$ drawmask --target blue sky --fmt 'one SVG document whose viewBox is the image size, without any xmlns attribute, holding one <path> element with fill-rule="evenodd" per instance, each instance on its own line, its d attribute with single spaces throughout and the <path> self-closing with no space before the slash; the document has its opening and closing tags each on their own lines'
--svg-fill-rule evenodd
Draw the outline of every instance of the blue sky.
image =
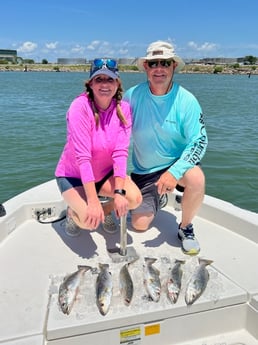
<svg viewBox="0 0 258 345">
<path fill-rule="evenodd" d="M 174 44 L 177 53 L 183 58 L 226 57 L 240 57 L 248 55 L 258 56 L 258 0 L 239 1 L 241 0 L 216 0 L 212 1 L 188 0 L 181 1 L 167 0 L 131 0 L 127 2 L 111 0 L 24 0 L 1 1 L 0 38 L 0 49 L 15 49 L 22 58 L 31 58 L 38 62 L 45 58 L 50 62 L 56 62 L 58 58 L 84 58 L 88 60 L 97 57 L 112 57 L 116 58 L 144 56 L 148 45 L 153 41 L 160 40 L 167 40 Z"/>
</svg>

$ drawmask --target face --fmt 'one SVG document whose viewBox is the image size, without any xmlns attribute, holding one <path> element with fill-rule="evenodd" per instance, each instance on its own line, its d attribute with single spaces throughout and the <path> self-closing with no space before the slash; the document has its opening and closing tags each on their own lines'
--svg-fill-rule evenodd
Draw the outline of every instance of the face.
<svg viewBox="0 0 258 345">
<path fill-rule="evenodd" d="M 95 101 L 102 100 L 106 99 L 105 100 L 109 99 L 111 100 L 116 93 L 118 86 L 118 79 L 114 79 L 104 74 L 99 74 L 90 81 L 90 86 L 92 89 L 94 96 Z"/>
<path fill-rule="evenodd" d="M 152 60 L 148 60 L 143 63 L 144 67 L 147 74 L 148 79 L 151 84 L 157 86 L 164 86 L 164 88 L 168 86 L 173 76 L 174 71 L 177 66 L 177 64 L 174 60 L 168 59 L 154 59 Z"/>
</svg>

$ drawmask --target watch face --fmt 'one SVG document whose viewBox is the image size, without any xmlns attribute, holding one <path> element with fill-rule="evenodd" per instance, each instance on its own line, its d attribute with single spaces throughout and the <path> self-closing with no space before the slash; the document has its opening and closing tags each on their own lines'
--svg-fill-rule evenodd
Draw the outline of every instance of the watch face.
<svg viewBox="0 0 258 345">
<path fill-rule="evenodd" d="M 115 189 L 114 192 L 114 194 L 119 194 L 125 196 L 126 195 L 126 191 L 123 189 Z"/>
</svg>

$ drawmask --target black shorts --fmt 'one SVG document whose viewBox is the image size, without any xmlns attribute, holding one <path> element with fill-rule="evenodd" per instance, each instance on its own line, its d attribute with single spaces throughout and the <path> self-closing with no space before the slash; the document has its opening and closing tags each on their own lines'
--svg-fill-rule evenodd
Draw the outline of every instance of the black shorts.
<svg viewBox="0 0 258 345">
<path fill-rule="evenodd" d="M 143 199 L 142 204 L 137 208 L 130 212 L 134 214 L 141 213 L 151 213 L 156 214 L 160 208 L 160 196 L 158 192 L 157 187 L 155 184 L 163 173 L 169 169 L 169 167 L 166 168 L 159 171 L 147 174 L 139 174 L 131 173 L 131 178 L 141 191 Z M 178 185 L 176 187 L 177 191 L 183 192 L 185 187 Z"/>
<path fill-rule="evenodd" d="M 62 193 L 69 189 L 81 186 L 83 186 L 82 180 L 80 178 L 68 177 L 56 177 L 57 184 L 60 191 Z M 102 180 L 95 183 L 95 185 L 97 193 L 98 194 L 100 190 L 103 185 L 113 174 L 113 168 Z"/>
</svg>

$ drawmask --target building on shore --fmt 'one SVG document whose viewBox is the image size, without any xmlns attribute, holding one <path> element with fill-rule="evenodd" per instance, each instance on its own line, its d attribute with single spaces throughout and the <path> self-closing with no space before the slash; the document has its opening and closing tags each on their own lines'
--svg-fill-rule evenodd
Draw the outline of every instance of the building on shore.
<svg viewBox="0 0 258 345">
<path fill-rule="evenodd" d="M 82 58 L 58 58 L 57 60 L 57 64 L 64 65 L 82 65 L 86 64 L 86 59 Z"/>
<path fill-rule="evenodd" d="M 15 50 L 5 49 L 7 50 L 3 49 L 0 49 L 0 60 L 4 60 L 9 62 L 16 63 L 17 59 L 17 51 Z"/>
<path fill-rule="evenodd" d="M 118 64 L 123 65 L 129 65 L 131 66 L 136 65 L 137 61 L 137 58 L 119 58 L 118 60 L 117 58 Z"/>
</svg>

